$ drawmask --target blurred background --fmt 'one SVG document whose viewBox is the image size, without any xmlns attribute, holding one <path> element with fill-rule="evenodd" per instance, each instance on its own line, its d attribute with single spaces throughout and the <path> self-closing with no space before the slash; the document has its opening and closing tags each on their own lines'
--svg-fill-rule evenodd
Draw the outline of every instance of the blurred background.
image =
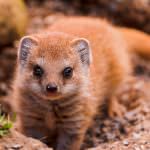
<svg viewBox="0 0 150 150">
<path fill-rule="evenodd" d="M 146 32 L 150 34 L 150 0 L 6 0 L 0 0 L 0 40 L 0 45 L 7 45 L 11 43 L 19 37 L 26 33 L 35 32 L 39 29 L 43 28 L 45 25 L 49 25 L 54 21 L 55 17 L 62 15 L 81 15 L 96 16 L 106 18 L 114 24 L 127 26 L 137 28 Z"/>
</svg>

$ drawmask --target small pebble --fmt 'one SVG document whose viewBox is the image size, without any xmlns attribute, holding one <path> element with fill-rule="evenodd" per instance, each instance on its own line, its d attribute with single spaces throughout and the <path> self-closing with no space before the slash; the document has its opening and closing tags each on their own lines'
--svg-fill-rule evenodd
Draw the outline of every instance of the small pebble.
<svg viewBox="0 0 150 150">
<path fill-rule="evenodd" d="M 22 148 L 23 146 L 19 144 L 16 144 L 10 147 L 14 150 L 18 150 Z"/>
<path fill-rule="evenodd" d="M 138 147 L 135 147 L 134 150 L 142 150 Z"/>
<path fill-rule="evenodd" d="M 126 140 L 124 140 L 123 143 L 126 147 L 127 146 L 129 145 L 129 142 Z"/>
<path fill-rule="evenodd" d="M 136 133 L 133 133 L 133 138 L 136 139 L 140 139 L 141 135 L 140 137 L 140 134 Z"/>
</svg>

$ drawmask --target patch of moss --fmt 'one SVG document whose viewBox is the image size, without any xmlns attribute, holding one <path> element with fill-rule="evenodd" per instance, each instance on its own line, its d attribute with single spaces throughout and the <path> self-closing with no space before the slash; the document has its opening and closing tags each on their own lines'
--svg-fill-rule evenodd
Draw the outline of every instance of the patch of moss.
<svg viewBox="0 0 150 150">
<path fill-rule="evenodd" d="M 5 115 L 1 115 L 0 118 L 0 137 L 2 137 L 7 134 L 8 134 L 10 129 L 12 128 L 13 124 L 9 119 L 8 117 L 5 117 Z"/>
<path fill-rule="evenodd" d="M 13 123 L 16 117 L 14 114 L 13 117 L 10 119 L 9 115 L 3 114 L 1 110 L 1 107 L 0 109 L 0 137 L 4 137 L 3 136 L 8 134 L 10 130 L 13 126 Z"/>
</svg>

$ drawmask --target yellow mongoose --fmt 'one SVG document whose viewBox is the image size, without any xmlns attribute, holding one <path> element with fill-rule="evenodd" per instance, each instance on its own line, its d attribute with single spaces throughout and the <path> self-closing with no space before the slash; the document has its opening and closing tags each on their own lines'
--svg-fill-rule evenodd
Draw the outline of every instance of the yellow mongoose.
<svg viewBox="0 0 150 150">
<path fill-rule="evenodd" d="M 128 53 L 130 50 L 135 51 L 144 56 L 150 59 L 150 36 L 135 30 L 115 27 L 106 22 L 106 21 L 94 18 L 78 17 L 65 18 L 65 17 L 55 22 L 48 30 L 47 30 L 35 35 L 26 36 L 21 39 L 18 51 L 18 60 L 15 80 L 13 85 L 12 104 L 13 108 L 17 113 L 18 121 L 17 119 L 18 128 L 21 132 L 29 136 L 40 139 L 49 143 L 53 143 L 53 147 L 57 150 L 79 150 L 86 131 L 90 124 L 93 117 L 97 111 L 97 107 L 102 104 L 103 100 L 107 97 L 111 97 L 117 90 L 125 80 L 131 76 L 132 70 Z M 112 105 L 116 102 L 111 101 L 110 104 L 109 110 L 110 115 L 113 115 L 113 110 L 119 113 L 119 109 Z"/>
</svg>

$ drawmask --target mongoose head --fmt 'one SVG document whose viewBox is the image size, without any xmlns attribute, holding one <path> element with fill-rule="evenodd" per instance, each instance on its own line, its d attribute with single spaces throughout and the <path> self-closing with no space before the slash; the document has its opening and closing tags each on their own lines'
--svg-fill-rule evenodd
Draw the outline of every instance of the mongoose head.
<svg viewBox="0 0 150 150">
<path fill-rule="evenodd" d="M 63 98 L 81 92 L 81 88 L 87 83 L 87 79 L 89 70 L 89 66 L 91 62 L 91 53 L 89 43 L 87 39 L 73 37 L 63 33 L 52 32 L 52 33 L 27 36 L 26 36 L 21 39 L 19 48 L 18 53 L 18 76 L 17 80 L 19 87 L 24 90 L 29 90 L 27 91 L 47 100 L 55 100 Z"/>
</svg>

